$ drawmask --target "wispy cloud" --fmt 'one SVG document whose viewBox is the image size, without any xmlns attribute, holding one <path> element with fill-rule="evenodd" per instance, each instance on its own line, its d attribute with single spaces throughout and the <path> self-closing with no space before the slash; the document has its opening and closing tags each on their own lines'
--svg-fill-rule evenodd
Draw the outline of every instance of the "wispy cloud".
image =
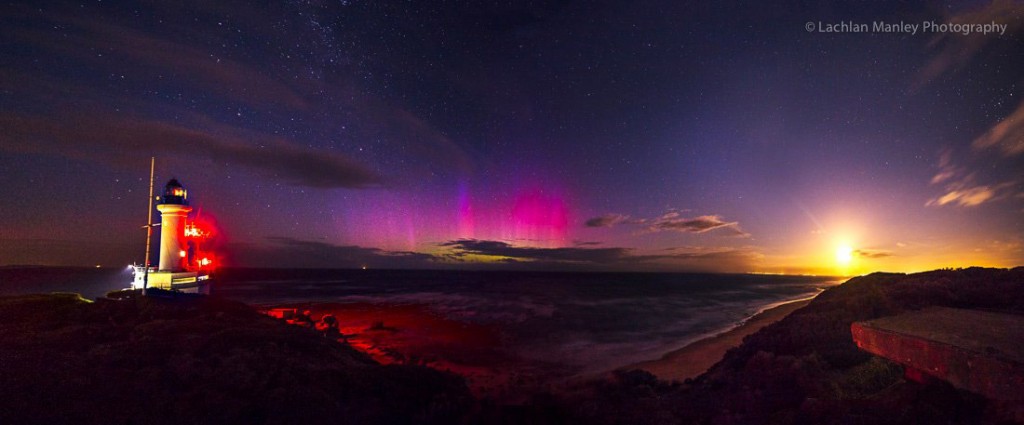
<svg viewBox="0 0 1024 425">
<path fill-rule="evenodd" d="M 453 255 L 460 257 L 470 254 L 487 256 L 523 259 L 534 261 L 549 261 L 606 264 L 617 263 L 629 258 L 637 258 L 631 255 L 631 250 L 627 248 L 591 248 L 575 247 L 549 248 L 518 246 L 514 246 L 506 242 L 487 240 L 462 239 L 441 243 L 440 246 L 454 249 Z"/>
<path fill-rule="evenodd" d="M 0 136 L 3 151 L 54 154 L 75 158 L 96 160 L 117 164 L 126 162 L 133 158 L 158 154 L 183 155 L 193 158 L 202 157 L 215 163 L 236 163 L 272 177 L 280 178 L 295 185 L 322 188 L 363 188 L 383 185 L 383 178 L 372 170 L 340 154 L 302 147 L 282 139 L 209 122 L 206 126 L 188 127 L 171 123 L 104 114 L 96 114 L 58 119 L 7 114 L 0 116 L 0 126 L 6 130 Z"/>
<path fill-rule="evenodd" d="M 1024 20 L 1020 19 L 1024 12 L 1024 3 L 1008 0 L 995 0 L 983 8 L 946 18 L 946 22 L 964 24 L 985 24 L 993 22 L 1008 25 L 1005 33 L 1000 37 L 990 34 L 976 33 L 965 35 L 953 32 L 938 33 L 929 44 L 929 48 L 936 50 L 931 59 L 916 75 L 911 89 L 917 90 L 921 88 L 947 73 L 956 71 L 972 60 L 981 50 L 1002 39 L 1009 39 L 1024 29 Z M 1016 43 L 1007 43 L 1007 49 L 1016 49 Z"/>
<path fill-rule="evenodd" d="M 895 255 L 893 252 L 885 250 L 873 249 L 858 249 L 853 251 L 853 255 L 857 257 L 864 258 L 873 259 L 890 257 Z"/>
<path fill-rule="evenodd" d="M 740 237 L 748 237 L 751 235 L 745 232 L 739 227 L 739 223 L 734 221 L 730 222 L 723 220 L 719 215 L 707 215 L 690 218 L 681 217 L 678 212 L 669 212 L 653 220 L 647 228 L 648 230 L 657 231 L 667 230 L 694 233 L 703 233 L 719 229 L 727 230 L 730 235 Z"/>
<path fill-rule="evenodd" d="M 674 231 L 688 233 L 704 233 L 716 230 L 722 229 L 732 236 L 745 238 L 751 235 L 742 230 L 736 221 L 725 221 L 718 215 L 706 215 L 689 218 L 682 216 L 678 210 L 671 210 L 662 215 L 651 219 L 634 219 L 622 214 L 607 214 L 589 219 L 584 223 L 588 227 L 610 227 L 621 224 L 643 225 L 647 231 L 655 232 L 662 231 Z"/>
<path fill-rule="evenodd" d="M 973 207 L 1006 199 L 1020 199 L 1024 194 L 1020 173 L 998 173 L 1000 169 L 1020 169 L 1019 159 L 1013 159 L 1024 152 L 1024 102 L 971 142 L 971 154 L 962 154 L 955 158 L 953 149 L 946 149 L 940 154 L 939 171 L 930 180 L 931 185 L 941 185 L 942 192 L 926 201 L 926 206 L 938 207 L 942 206 Z M 944 75 L 952 74 L 975 63 L 984 51 L 984 57 L 1016 55 L 1017 43 L 1009 42 L 1024 34 L 1024 3 L 1008 0 L 995 0 L 985 6 L 945 18 L 946 22 L 964 24 L 987 24 L 992 22 L 1008 25 L 1003 35 L 976 33 L 967 35 L 951 32 L 939 33 L 930 41 L 931 58 L 915 77 L 911 88 L 916 91 L 923 88 Z"/>
<path fill-rule="evenodd" d="M 230 244 L 227 250 L 232 257 L 228 260 L 233 264 L 248 266 L 276 267 L 323 268 L 357 268 L 361 267 L 382 268 L 437 268 L 441 259 L 431 254 L 402 251 L 394 251 L 350 245 L 337 245 L 326 242 L 303 240 L 286 237 L 268 237 L 264 243 Z"/>
<path fill-rule="evenodd" d="M 969 207 L 980 205 L 988 201 L 995 199 L 995 192 L 990 186 L 976 186 L 965 188 L 962 190 L 952 190 L 935 199 L 929 200 L 926 205 L 931 206 L 940 206 L 950 204 Z"/>
<path fill-rule="evenodd" d="M 585 226 L 590 227 L 610 227 L 623 222 L 629 218 L 628 216 L 619 214 L 606 214 L 601 216 L 592 218 L 585 222 Z"/>
<path fill-rule="evenodd" d="M 996 149 L 998 152 L 1007 157 L 1014 156 L 1024 153 L 1024 103 L 1021 103 L 1016 110 L 1003 120 L 996 124 L 985 133 L 977 138 L 972 143 L 972 147 L 977 150 Z"/>
<path fill-rule="evenodd" d="M 154 27 L 59 8 L 44 15 L 31 6 L 14 6 L 8 11 L 13 19 L 3 32 L 12 42 L 45 58 L 60 58 L 56 63 L 21 61 L 10 55 L 12 66 L 0 70 L 0 88 L 17 100 L 2 118 L 6 135 L 0 150 L 50 153 L 75 158 L 99 159 L 111 162 L 124 146 L 134 154 L 176 154 L 184 152 L 247 167 L 295 185 L 322 188 L 360 188 L 381 186 L 384 179 L 376 169 L 337 152 L 308 148 L 325 145 L 323 139 L 368 161 L 374 157 L 354 153 L 353 146 L 363 146 L 362 140 L 372 140 L 376 146 L 399 145 L 404 155 L 418 159 L 399 169 L 387 168 L 389 186 L 444 172 L 465 174 L 473 172 L 474 159 L 464 148 L 417 115 L 362 88 L 360 78 L 343 73 L 324 79 L 309 73 L 281 72 L 282 67 L 249 60 L 245 55 L 228 57 L 193 41 L 226 36 L 222 31 L 200 32 L 187 39 L 179 35 L 190 28 L 165 25 Z M 286 118 L 307 115 L 345 117 L 319 120 L 311 132 Z M 223 14 L 216 4 L 203 5 L 195 10 L 196 16 Z M 152 146 L 143 130 L 157 130 Z M 158 139 L 170 135 L 184 137 L 177 143 Z M 258 25 L 245 29 L 259 32 L 270 25 Z M 30 111 L 16 108 L 24 103 L 34 105 Z M 81 69 L 73 77 L 61 69 Z M 9 129 L 19 121 L 30 127 Z M 196 105 L 208 115 L 196 117 Z M 128 136 L 116 133 L 126 129 L 134 132 Z M 61 134 L 57 144 L 48 136 Z M 19 143 L 18 151 L 6 144 Z M 231 111 L 220 116 L 217 109 Z M 31 147 L 35 143 L 51 146 Z M 129 136 L 142 138 L 126 141 Z"/>
<path fill-rule="evenodd" d="M 262 105 L 279 104 L 294 108 L 308 107 L 308 99 L 295 87 L 270 76 L 254 67 L 172 40 L 156 37 L 123 25 L 106 23 L 75 16 L 60 16 L 54 15 L 47 18 L 53 26 L 63 28 L 60 32 L 34 29 L 15 25 L 10 28 L 12 37 L 20 43 L 77 61 L 94 69 L 107 69 L 119 66 L 131 65 L 133 70 L 144 69 L 166 78 L 185 79 L 210 92 L 221 94 L 236 101 Z M 32 12 L 24 12 L 27 17 Z"/>
<path fill-rule="evenodd" d="M 677 247 L 668 249 L 659 254 L 647 254 L 637 253 L 634 249 L 621 247 L 591 248 L 579 247 L 545 248 L 513 245 L 504 241 L 461 239 L 438 244 L 453 251 L 448 255 L 452 258 L 462 258 L 470 256 L 493 257 L 499 261 L 527 264 L 542 265 L 552 268 L 569 265 L 584 266 L 606 266 L 612 269 L 627 269 L 643 263 L 645 269 L 692 270 L 725 271 L 730 270 L 750 270 L 753 263 L 763 257 L 752 248 L 723 248 Z"/>
<path fill-rule="evenodd" d="M 978 172 L 972 172 L 968 168 L 956 165 L 953 158 L 953 151 L 945 148 L 940 154 L 938 166 L 939 172 L 929 181 L 933 185 L 942 185 L 943 189 L 942 194 L 928 200 L 924 205 L 929 206 L 940 206 L 951 205 L 963 207 L 975 207 L 986 203 L 1019 196 L 1022 192 L 1020 182 L 1015 180 L 1001 181 L 993 183 L 983 183 L 979 182 Z"/>
</svg>

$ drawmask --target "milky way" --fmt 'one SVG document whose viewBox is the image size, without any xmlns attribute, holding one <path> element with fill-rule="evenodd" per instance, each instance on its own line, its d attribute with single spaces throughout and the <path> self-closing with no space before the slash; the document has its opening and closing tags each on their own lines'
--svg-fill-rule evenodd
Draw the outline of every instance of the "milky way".
<svg viewBox="0 0 1024 425">
<path fill-rule="evenodd" d="M 27 2 L 1 5 L 0 95 L 0 264 L 122 265 L 142 259 L 149 156 L 157 156 L 157 183 L 175 176 L 187 186 L 196 206 L 219 225 L 220 246 L 235 265 L 339 267 L 451 267 L 819 273 L 910 270 L 961 265 L 1012 266 L 1024 261 L 1024 84 L 1024 5 L 1010 2 L 946 5 L 926 2 L 856 6 L 843 2 L 686 5 L 681 2 L 541 2 L 510 5 L 350 1 L 294 1 L 270 6 L 236 2 Z M 1005 33 L 820 32 L 817 25 L 874 22 L 1006 24 Z M 833 259 L 836 246 L 849 247 L 856 269 L 836 271 Z"/>
</svg>

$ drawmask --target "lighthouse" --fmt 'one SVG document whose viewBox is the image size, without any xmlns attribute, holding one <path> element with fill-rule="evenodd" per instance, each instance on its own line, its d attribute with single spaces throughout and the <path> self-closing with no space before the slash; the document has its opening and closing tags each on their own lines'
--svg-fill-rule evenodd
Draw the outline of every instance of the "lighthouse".
<svg viewBox="0 0 1024 425">
<path fill-rule="evenodd" d="M 158 271 L 163 272 L 179 272 L 186 271 L 189 260 L 188 246 L 185 240 L 185 228 L 188 215 L 193 209 L 188 205 L 187 192 L 177 179 L 171 179 L 165 186 L 164 194 L 156 208 L 161 213 L 160 234 L 159 266 Z"/>
<path fill-rule="evenodd" d="M 167 182 L 156 206 L 160 214 L 160 223 L 146 226 L 151 229 L 156 226 L 160 227 L 158 267 L 135 266 L 132 287 L 138 289 L 150 288 L 193 293 L 209 293 L 210 279 L 213 268 L 213 262 L 208 255 L 200 251 L 200 243 L 209 236 L 210 232 L 190 220 L 189 216 L 193 209 L 189 204 L 188 192 L 176 178 Z"/>
</svg>

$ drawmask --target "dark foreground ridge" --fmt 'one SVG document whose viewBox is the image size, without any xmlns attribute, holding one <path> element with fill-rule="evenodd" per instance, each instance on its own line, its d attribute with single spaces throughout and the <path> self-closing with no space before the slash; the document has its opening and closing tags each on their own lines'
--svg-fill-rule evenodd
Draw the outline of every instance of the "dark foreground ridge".
<svg viewBox="0 0 1024 425">
<path fill-rule="evenodd" d="M 858 350 L 851 337 L 850 323 L 936 306 L 1024 315 L 1024 267 L 1010 270 L 970 268 L 904 275 L 878 273 L 853 279 L 823 293 L 805 307 L 750 336 L 703 376 L 683 383 L 659 381 L 644 371 L 619 372 L 606 379 L 582 383 L 554 394 L 537 394 L 526 404 L 513 406 L 472 399 L 461 377 L 417 366 L 380 366 L 359 352 L 310 330 L 291 326 L 261 315 L 243 304 L 210 298 L 187 300 L 135 299 L 89 303 L 74 295 L 47 295 L 0 298 L 0 423 L 444 423 L 745 424 L 768 423 L 904 424 L 1007 423 L 1005 406 L 941 382 L 920 383 L 906 380 L 901 366 Z"/>
<path fill-rule="evenodd" d="M 472 399 L 461 377 L 423 367 L 397 365 L 381 366 L 357 350 L 326 338 L 314 331 L 293 327 L 260 314 L 244 304 L 210 297 L 187 299 L 134 298 L 122 300 L 99 299 L 93 304 L 73 294 L 0 297 L 0 423 L 90 424 L 235 423 L 450 423 L 463 415 Z"/>
<path fill-rule="evenodd" d="M 904 379 L 903 367 L 856 349 L 850 330 L 851 323 L 899 314 L 932 306 L 976 309 L 1024 316 L 1024 267 L 1010 270 L 973 268 L 958 270 L 942 270 L 908 275 L 881 273 L 855 278 L 822 293 L 804 308 L 746 338 L 741 346 L 729 351 L 723 360 L 695 380 L 677 385 L 666 384 L 639 370 L 619 377 L 617 381 L 577 397 L 574 404 L 588 423 L 692 423 L 737 424 L 762 423 L 787 424 L 817 423 L 840 424 L 918 424 L 1007 423 L 1013 420 L 1005 406 L 941 382 L 922 384 Z"/>
</svg>

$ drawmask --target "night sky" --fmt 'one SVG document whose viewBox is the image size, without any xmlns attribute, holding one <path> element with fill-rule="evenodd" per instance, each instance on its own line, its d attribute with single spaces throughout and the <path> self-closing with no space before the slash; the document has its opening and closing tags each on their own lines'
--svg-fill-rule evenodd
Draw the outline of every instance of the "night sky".
<svg viewBox="0 0 1024 425">
<path fill-rule="evenodd" d="M 523 3 L 352 1 L 292 1 L 258 8 L 247 2 L 26 2 L 0 5 L 0 265 L 22 264 L 123 266 L 143 259 L 150 155 L 157 157 L 157 186 L 176 176 L 185 186 L 201 218 L 215 224 L 221 264 L 243 266 L 446 268 L 743 272 L 853 274 L 878 270 L 909 271 L 976 265 L 1008 267 L 1024 261 L 1024 2 L 773 2 L 527 2 Z M 1004 34 L 821 32 L 828 24 L 874 22 L 1007 24 Z"/>
</svg>

